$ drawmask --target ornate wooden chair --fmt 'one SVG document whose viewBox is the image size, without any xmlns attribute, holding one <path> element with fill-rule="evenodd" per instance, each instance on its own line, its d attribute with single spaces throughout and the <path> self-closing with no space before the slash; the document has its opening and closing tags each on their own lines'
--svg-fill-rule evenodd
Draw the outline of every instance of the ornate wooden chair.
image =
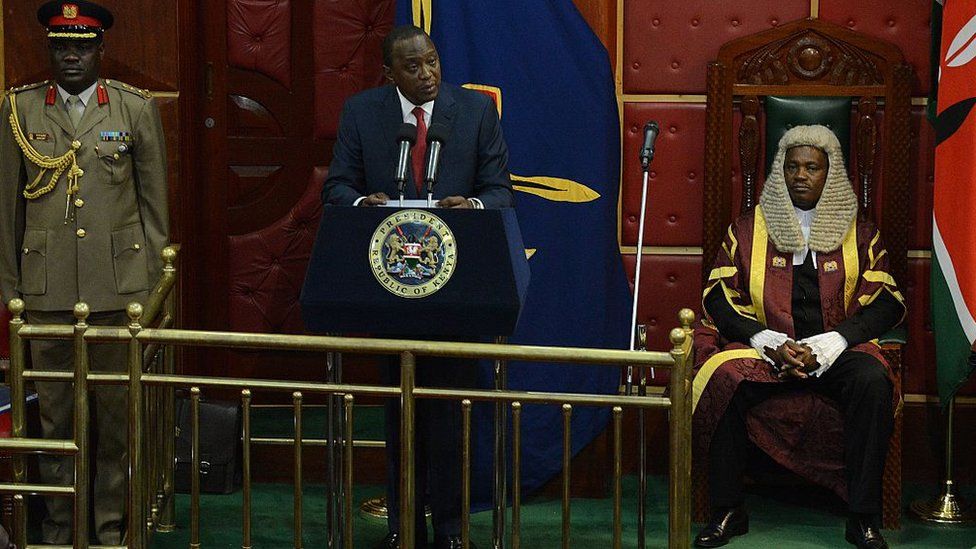
<svg viewBox="0 0 976 549">
<path fill-rule="evenodd" d="M 860 215 L 872 218 L 883 231 L 895 279 L 905 284 L 907 267 L 910 131 L 910 117 L 912 72 L 896 46 L 816 19 L 797 21 L 726 43 L 719 51 L 718 59 L 708 66 L 704 208 L 703 274 L 705 278 L 731 220 L 754 207 L 781 136 L 792 125 L 818 123 L 830 126 L 845 146 L 848 170 L 860 203 Z M 899 528 L 901 504 L 901 454 L 902 408 L 899 402 L 884 477 L 884 527 Z M 883 352 L 895 371 L 895 390 L 901 394 L 903 336 L 896 334 L 882 339 Z M 708 520 L 706 474 L 695 470 L 695 520 Z"/>
</svg>

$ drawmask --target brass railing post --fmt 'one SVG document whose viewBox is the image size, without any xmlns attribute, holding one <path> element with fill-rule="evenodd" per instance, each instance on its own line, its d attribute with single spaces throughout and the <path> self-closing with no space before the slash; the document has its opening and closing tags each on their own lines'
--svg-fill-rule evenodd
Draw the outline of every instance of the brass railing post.
<svg viewBox="0 0 976 549">
<path fill-rule="evenodd" d="M 295 391 L 293 395 L 294 443 L 293 447 L 294 457 L 293 519 L 293 544 L 295 549 L 302 549 L 302 537 L 303 493 L 302 489 L 303 477 L 302 471 L 303 443 L 303 426 L 302 407 L 303 397 L 302 393 Z"/>
<path fill-rule="evenodd" d="M 175 389 L 171 384 L 160 388 L 162 403 L 161 429 L 162 433 L 162 490 L 163 500 L 157 524 L 157 531 L 168 532 L 175 530 L 175 444 Z M 178 250 L 173 246 L 168 246 L 160 252 L 164 263 L 163 276 L 170 272 L 175 286 L 176 276 L 175 262 Z M 172 376 L 175 372 L 176 356 L 174 347 L 168 345 L 164 348 L 164 360 L 161 368 L 164 374 Z M 176 301 L 173 292 L 169 291 L 164 306 L 164 314 L 176 321 Z"/>
<path fill-rule="evenodd" d="M 353 432 L 354 408 L 355 396 L 347 393 L 343 398 L 345 411 L 344 417 L 343 454 L 343 516 L 347 518 L 344 522 L 343 543 L 345 548 L 353 549 L 352 505 L 353 497 Z"/>
<path fill-rule="evenodd" d="M 243 389 L 242 394 L 242 473 L 243 478 L 242 497 L 243 516 L 242 521 L 243 534 L 242 549 L 252 549 L 252 543 L 251 537 L 252 515 L 251 452 L 251 393 L 250 389 Z"/>
<path fill-rule="evenodd" d="M 147 472 L 143 463 L 143 398 L 142 375 L 143 371 L 142 348 L 137 336 L 142 329 L 140 322 L 144 309 L 140 303 L 130 303 L 127 308 L 127 314 L 130 320 L 129 331 L 131 338 L 128 344 L 128 398 L 129 416 L 128 420 L 129 468 L 130 479 L 128 505 L 128 542 L 130 549 L 143 549 L 145 545 L 146 523 L 145 513 L 146 509 L 146 500 Z"/>
<path fill-rule="evenodd" d="M 192 387 L 190 392 L 191 398 L 191 468 L 190 473 L 191 477 L 190 544 L 190 549 L 200 549 L 200 467 L 201 463 L 200 448 L 200 404 L 201 392 L 199 387 Z"/>
<path fill-rule="evenodd" d="M 400 523 L 401 549 L 413 549 L 415 545 L 415 531 L 414 516 L 417 511 L 414 507 L 416 501 L 415 494 L 415 459 L 414 450 L 415 402 L 414 398 L 416 357 L 412 352 L 404 352 L 400 354 L 401 364 L 401 386 L 400 465 Z M 423 509 L 418 510 L 423 513 Z"/>
<path fill-rule="evenodd" d="M 27 521 L 25 499 L 23 494 L 15 494 L 13 497 L 13 509 L 14 531 L 11 540 L 16 547 L 27 547 L 27 540 L 26 523 Z"/>
<path fill-rule="evenodd" d="M 572 452 L 571 435 L 572 405 L 568 404 L 562 404 L 563 424 L 563 468 L 562 491 L 562 549 L 568 549 L 571 545 L 570 539 L 571 527 L 571 494 L 570 490 L 571 484 L 571 464 Z"/>
<path fill-rule="evenodd" d="M 471 469 L 471 423 L 472 403 L 471 399 L 463 399 L 461 403 L 462 413 L 462 451 L 461 512 L 461 529 L 462 549 L 470 549 L 470 535 Z"/>
<path fill-rule="evenodd" d="M 88 327 L 87 320 L 90 313 L 90 307 L 84 303 L 77 303 L 74 308 L 74 315 L 77 321 L 74 327 L 74 357 L 75 361 L 74 384 L 74 436 L 77 452 L 74 458 L 75 493 L 73 509 L 74 513 L 74 540 L 76 548 L 87 549 L 89 545 L 89 459 L 89 430 L 90 420 L 88 390 L 89 358 L 85 333 Z"/>
<path fill-rule="evenodd" d="M 16 438 L 23 438 L 25 434 L 25 413 L 26 399 L 23 373 L 25 368 L 26 354 L 26 343 L 20 336 L 19 332 L 24 323 L 22 316 L 25 308 L 24 302 L 20 299 L 12 299 L 8 305 L 12 317 L 9 323 L 10 360 L 9 381 L 11 393 L 11 437 Z M 26 475 L 23 456 L 15 453 L 13 472 L 15 482 L 24 482 Z"/>
<path fill-rule="evenodd" d="M 691 399 L 690 382 L 691 338 L 685 328 L 674 328 L 669 335 L 673 346 L 671 353 L 674 361 L 670 383 L 670 397 L 671 403 L 669 412 L 670 460 L 669 497 L 669 548 L 674 549 L 690 547 L 691 509 L 690 493 L 691 473 Z M 690 311 L 682 310 L 681 314 L 683 322 L 688 319 Z"/>
<path fill-rule="evenodd" d="M 521 539 L 521 445 L 521 424 L 522 406 L 520 402 L 511 402 L 512 416 L 512 479 L 512 522 L 511 545 L 512 549 L 520 549 Z"/>
<path fill-rule="evenodd" d="M 12 317 L 9 323 L 10 361 L 9 380 L 11 392 L 11 438 L 24 438 L 26 430 L 25 421 L 25 410 L 26 406 L 24 380 L 23 376 L 26 359 L 26 343 L 20 336 L 19 332 L 24 323 L 22 316 L 25 308 L 25 303 L 20 299 L 13 299 L 7 304 Z M 14 500 L 14 524 L 13 541 L 20 547 L 25 547 L 26 541 L 27 518 L 23 495 L 17 494 Z M 24 483 L 26 479 L 26 471 L 24 455 L 16 452 L 12 457 L 13 481 L 17 483 Z M 20 509 L 18 514 L 18 501 Z"/>
<path fill-rule="evenodd" d="M 622 427 L 622 417 L 623 411 L 621 406 L 614 406 L 612 410 L 613 436 L 613 538 L 613 549 L 620 549 L 622 541 Z"/>
</svg>

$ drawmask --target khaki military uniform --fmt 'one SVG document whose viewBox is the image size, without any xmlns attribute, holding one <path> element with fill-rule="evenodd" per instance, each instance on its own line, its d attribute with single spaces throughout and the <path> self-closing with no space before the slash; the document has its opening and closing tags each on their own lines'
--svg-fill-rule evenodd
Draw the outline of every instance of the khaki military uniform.
<svg viewBox="0 0 976 549">
<path fill-rule="evenodd" d="M 4 304 L 16 296 L 26 301 L 28 323 L 74 322 L 70 312 L 78 301 L 90 305 L 93 324 L 123 324 L 126 304 L 135 301 L 144 303 L 161 270 L 160 252 L 168 240 L 168 220 L 165 143 L 158 109 L 149 94 L 117 81 L 99 79 L 97 93 L 92 96 L 76 129 L 52 83 L 42 83 L 6 92 L 0 113 L 0 292 Z M 126 442 L 126 393 L 123 387 L 100 386 L 96 390 L 97 443 L 94 520 L 100 543 L 118 545 L 122 526 L 127 473 Z M 36 383 L 45 438 L 71 438 L 73 402 L 69 383 Z M 73 370 L 72 342 L 38 341 L 31 344 L 33 367 L 46 370 Z M 49 516 L 42 529 L 45 543 L 70 543 L 72 526 L 70 499 L 48 498 Z M 93 345 L 90 352 L 93 369 L 125 371 L 124 345 Z M 73 484 L 72 459 L 47 456 L 40 462 L 42 479 L 46 483 Z M 36 161 L 57 159 L 72 150 L 76 152 L 51 185 L 56 168 L 44 170 Z M 16 125 L 10 119 L 16 107 Z"/>
</svg>

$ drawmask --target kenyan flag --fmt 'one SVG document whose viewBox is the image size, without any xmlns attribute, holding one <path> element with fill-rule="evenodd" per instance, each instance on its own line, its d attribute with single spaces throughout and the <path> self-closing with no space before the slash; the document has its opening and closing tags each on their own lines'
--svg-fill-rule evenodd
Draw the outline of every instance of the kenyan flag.
<svg viewBox="0 0 976 549">
<path fill-rule="evenodd" d="M 933 258 L 931 282 L 933 321 L 936 337 L 936 352 L 939 392 L 943 405 L 947 404 L 968 378 L 976 366 L 974 343 L 976 339 L 976 0 L 945 0 L 942 4 L 941 46 L 938 59 L 938 97 L 934 124 L 936 132 L 936 157 L 933 226 Z M 940 40 L 937 33 L 932 40 Z"/>
</svg>

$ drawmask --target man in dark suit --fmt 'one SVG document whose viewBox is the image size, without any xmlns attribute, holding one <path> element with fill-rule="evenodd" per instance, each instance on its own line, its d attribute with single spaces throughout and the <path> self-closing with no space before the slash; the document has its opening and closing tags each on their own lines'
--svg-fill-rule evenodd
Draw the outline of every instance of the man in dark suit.
<svg viewBox="0 0 976 549">
<path fill-rule="evenodd" d="M 421 198 L 427 195 L 423 183 L 427 128 L 441 124 L 445 136 L 437 183 L 433 190 L 439 208 L 500 208 L 513 206 L 513 193 L 507 165 L 508 155 L 494 103 L 484 94 L 441 83 L 439 56 L 429 36 L 416 26 L 396 27 L 383 42 L 384 73 L 391 85 L 365 91 L 347 100 L 340 121 L 338 138 L 323 192 L 323 203 L 336 205 L 381 206 L 399 193 L 394 179 L 398 156 L 397 133 L 403 122 L 416 125 L 418 134 L 405 187 L 405 198 Z M 426 540 L 424 503 L 431 507 L 436 549 L 460 549 L 460 408 L 456 402 L 434 400 L 418 402 L 416 421 L 417 500 L 415 507 L 417 546 L 424 547 Z M 399 408 L 396 402 L 386 403 L 389 532 L 378 548 L 399 548 Z M 424 358 L 418 361 L 417 383 L 424 386 L 475 387 L 477 380 L 476 361 Z M 385 373 L 392 384 L 398 379 L 398 366 L 392 363 Z"/>
</svg>

